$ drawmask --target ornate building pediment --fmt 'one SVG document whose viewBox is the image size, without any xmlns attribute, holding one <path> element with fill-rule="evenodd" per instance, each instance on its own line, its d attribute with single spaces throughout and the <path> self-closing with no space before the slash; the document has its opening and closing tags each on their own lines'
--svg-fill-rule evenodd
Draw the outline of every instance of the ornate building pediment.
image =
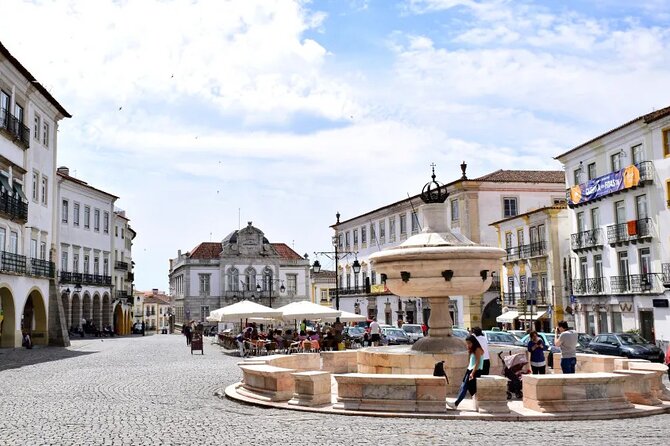
<svg viewBox="0 0 670 446">
<path fill-rule="evenodd" d="M 270 257 L 280 257 L 276 250 L 269 242 L 262 231 L 252 225 L 249 221 L 247 227 L 234 231 L 225 238 L 222 242 L 223 255 L 259 256 Z"/>
</svg>

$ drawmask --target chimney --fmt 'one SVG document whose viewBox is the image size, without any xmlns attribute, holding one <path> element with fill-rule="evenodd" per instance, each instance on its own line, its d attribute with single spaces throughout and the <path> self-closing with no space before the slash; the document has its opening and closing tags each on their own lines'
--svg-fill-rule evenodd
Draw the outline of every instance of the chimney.
<svg viewBox="0 0 670 446">
<path fill-rule="evenodd" d="M 65 166 L 62 166 L 57 168 L 57 172 L 61 174 L 69 176 L 69 168 Z"/>
<path fill-rule="evenodd" d="M 155 289 L 152 289 L 153 295 L 157 295 L 159 291 L 157 288 L 153 288 Z"/>
</svg>

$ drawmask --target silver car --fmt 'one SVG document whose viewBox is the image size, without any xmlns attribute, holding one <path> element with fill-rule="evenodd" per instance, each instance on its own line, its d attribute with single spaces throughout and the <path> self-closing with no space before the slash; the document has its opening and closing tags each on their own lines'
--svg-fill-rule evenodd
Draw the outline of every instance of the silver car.
<svg viewBox="0 0 670 446">
<path fill-rule="evenodd" d="M 404 330 L 409 338 L 411 343 L 415 342 L 424 336 L 423 335 L 422 326 L 419 324 L 402 324 L 402 330 Z"/>
</svg>

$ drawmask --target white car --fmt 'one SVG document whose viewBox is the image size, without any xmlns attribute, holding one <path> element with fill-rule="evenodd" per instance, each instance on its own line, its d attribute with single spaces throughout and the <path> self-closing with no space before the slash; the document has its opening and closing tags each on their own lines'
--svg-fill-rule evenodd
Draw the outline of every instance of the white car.
<svg viewBox="0 0 670 446">
<path fill-rule="evenodd" d="M 421 324 L 403 324 L 401 328 L 406 332 L 409 338 L 411 343 L 413 343 L 423 337 L 423 332 Z"/>
</svg>

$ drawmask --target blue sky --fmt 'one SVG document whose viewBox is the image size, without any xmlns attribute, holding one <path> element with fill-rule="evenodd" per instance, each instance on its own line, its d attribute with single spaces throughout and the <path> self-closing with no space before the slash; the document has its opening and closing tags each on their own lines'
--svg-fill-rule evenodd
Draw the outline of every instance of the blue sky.
<svg viewBox="0 0 670 446">
<path fill-rule="evenodd" d="M 670 105 L 670 30 L 670 7 L 667 1 L 597 0 L 593 1 L 419 0 L 337 0 L 141 1 L 14 1 L 0 0 L 3 19 L 0 39 L 74 116 L 59 128 L 59 164 L 66 165 L 81 179 L 118 195 L 138 234 L 134 248 L 138 289 L 167 288 L 168 259 L 205 241 L 217 241 L 246 221 L 253 221 L 271 241 L 286 242 L 302 254 L 329 249 L 330 229 L 338 210 L 345 219 L 418 192 L 429 176 L 429 165 L 436 162 L 438 178 L 445 182 L 459 177 L 461 160 L 466 160 L 471 178 L 499 168 L 560 169 L 552 157 L 642 113 Z"/>
</svg>

